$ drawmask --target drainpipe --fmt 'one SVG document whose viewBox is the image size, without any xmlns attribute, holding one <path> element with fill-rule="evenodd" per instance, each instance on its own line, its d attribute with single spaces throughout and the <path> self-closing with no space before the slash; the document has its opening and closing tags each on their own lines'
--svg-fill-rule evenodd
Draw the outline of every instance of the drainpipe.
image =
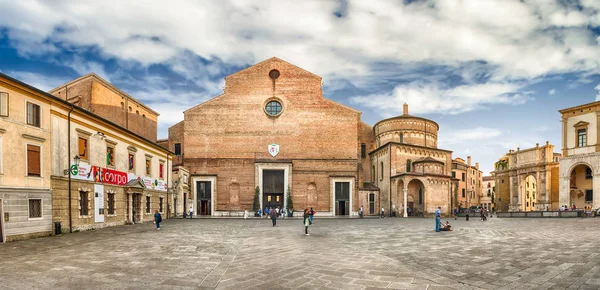
<svg viewBox="0 0 600 290">
<path fill-rule="evenodd" d="M 167 186 L 166 184 L 167 192 L 167 220 L 169 217 L 170 208 L 169 203 L 169 173 L 170 171 L 168 165 L 169 165 L 169 161 L 168 156 L 169 158 L 169 153 L 167 153 L 166 158 L 166 168 L 164 169 L 167 173 L 167 178 L 166 176 L 167 182 Z"/>
<path fill-rule="evenodd" d="M 67 165 L 68 175 L 68 198 L 69 198 L 68 202 L 69 212 L 68 210 L 69 222 L 69 232 L 72 233 L 72 197 L 71 178 L 70 165 L 71 143 L 71 114 L 74 108 L 74 107 L 71 103 L 71 107 L 68 113 L 68 125 L 67 148 L 68 152 L 67 157 L 67 161 L 68 167 Z M 68 89 L 65 85 L 65 98 L 67 98 L 68 90 Z"/>
</svg>

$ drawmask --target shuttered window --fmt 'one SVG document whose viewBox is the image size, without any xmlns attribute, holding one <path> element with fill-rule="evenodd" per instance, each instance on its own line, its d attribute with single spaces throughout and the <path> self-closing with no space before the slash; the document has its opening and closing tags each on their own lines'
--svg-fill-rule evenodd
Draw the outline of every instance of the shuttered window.
<svg viewBox="0 0 600 290">
<path fill-rule="evenodd" d="M 39 176 L 41 175 L 40 156 L 40 148 L 39 146 L 31 145 L 27 145 L 27 172 L 28 176 Z"/>
<path fill-rule="evenodd" d="M 36 104 L 30 103 L 28 101 L 27 106 L 27 124 L 33 126 L 40 127 L 40 106 Z"/>
<path fill-rule="evenodd" d="M 81 160 L 88 160 L 89 156 L 88 151 L 88 139 L 81 137 L 79 137 L 78 140 L 78 153 Z"/>
<path fill-rule="evenodd" d="M 4 92 L 0 92 L 0 116 L 2 116 L 7 117 L 8 115 L 9 95 L 9 94 Z"/>
<path fill-rule="evenodd" d="M 164 163 L 161 162 L 159 165 L 159 178 L 162 179 L 164 178 L 164 172 L 163 174 L 164 168 Z"/>
</svg>

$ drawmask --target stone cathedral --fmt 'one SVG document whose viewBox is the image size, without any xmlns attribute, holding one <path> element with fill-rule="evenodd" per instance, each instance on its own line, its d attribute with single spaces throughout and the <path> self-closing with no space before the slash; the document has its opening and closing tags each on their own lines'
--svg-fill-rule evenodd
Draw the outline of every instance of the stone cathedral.
<svg viewBox="0 0 600 290">
<path fill-rule="evenodd" d="M 198 215 L 237 216 L 247 210 L 251 212 L 256 190 L 258 190 L 261 208 L 268 206 L 286 208 L 289 194 L 297 216 L 305 208 L 313 208 L 318 216 L 357 215 L 361 205 L 366 215 L 377 215 L 383 207 L 386 212 L 404 216 L 408 207 L 416 214 L 431 215 L 439 205 L 446 214 L 450 210 L 455 181 L 452 177 L 452 152 L 437 147 L 439 125 L 432 120 L 410 115 L 405 103 L 402 115 L 380 121 L 372 127 L 361 121 L 361 112 L 323 97 L 321 77 L 275 57 L 225 77 L 224 93 L 184 111 L 184 120 L 169 129 L 168 147 L 176 153 L 173 166 L 183 166 L 190 174 L 190 189 L 186 199 L 186 209 L 192 207 Z"/>
</svg>

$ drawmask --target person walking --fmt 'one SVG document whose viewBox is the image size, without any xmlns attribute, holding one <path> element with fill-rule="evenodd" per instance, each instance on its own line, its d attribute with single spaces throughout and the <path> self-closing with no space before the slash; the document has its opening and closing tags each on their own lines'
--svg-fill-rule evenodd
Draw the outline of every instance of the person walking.
<svg viewBox="0 0 600 290">
<path fill-rule="evenodd" d="M 385 216 L 385 210 L 382 206 L 381 210 L 380 214 L 381 212 L 381 214 L 380 218 L 384 218 Z"/>
<path fill-rule="evenodd" d="M 312 225 L 314 217 L 315 212 L 314 211 L 312 207 L 311 206 L 309 213 L 309 223 Z"/>
<path fill-rule="evenodd" d="M 272 221 L 273 227 L 276 226 L 276 222 L 277 218 L 278 215 L 276 210 L 272 208 L 271 208 L 269 212 L 270 212 L 270 214 Z"/>
<path fill-rule="evenodd" d="M 466 208 L 464 212 L 465 212 L 466 220 L 467 221 L 469 221 L 470 209 L 468 208 Z"/>
<path fill-rule="evenodd" d="M 160 214 L 158 209 L 156 209 L 154 215 L 154 222 L 156 226 L 156 230 L 159 231 L 160 229 L 160 224 L 162 221 L 162 219 L 161 214 Z"/>
<path fill-rule="evenodd" d="M 264 213 L 266 217 L 270 217 L 269 214 L 269 207 L 265 207 Z"/>
<path fill-rule="evenodd" d="M 457 220 L 458 214 L 458 209 L 456 206 L 453 211 L 454 213 L 455 220 Z"/>
<path fill-rule="evenodd" d="M 436 224 L 435 231 L 438 232 L 440 231 L 441 213 L 441 207 L 438 207 L 435 211 L 435 220 Z"/>
<path fill-rule="evenodd" d="M 305 228 L 305 236 L 309 236 L 310 234 L 308 232 L 308 228 L 310 224 L 310 213 L 308 208 L 307 207 L 304 211 L 303 219 L 303 223 Z"/>
<path fill-rule="evenodd" d="M 189 211 L 189 216 L 191 220 L 193 216 L 193 206 L 190 206 Z"/>
<path fill-rule="evenodd" d="M 364 213 L 363 210 L 363 206 L 362 204 L 359 210 L 359 217 L 362 218 L 363 218 Z"/>
<path fill-rule="evenodd" d="M 481 221 L 485 221 L 485 215 L 483 207 L 481 207 L 480 210 L 480 215 Z"/>
</svg>

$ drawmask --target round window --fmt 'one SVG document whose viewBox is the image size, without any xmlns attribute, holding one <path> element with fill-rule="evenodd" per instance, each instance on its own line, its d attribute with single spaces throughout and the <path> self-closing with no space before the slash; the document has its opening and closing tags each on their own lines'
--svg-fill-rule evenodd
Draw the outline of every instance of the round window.
<svg viewBox="0 0 600 290">
<path fill-rule="evenodd" d="M 268 115 L 273 116 L 277 116 L 281 113 L 282 109 L 282 106 L 280 102 L 276 101 L 272 101 L 268 102 L 265 108 L 266 111 Z"/>
</svg>

